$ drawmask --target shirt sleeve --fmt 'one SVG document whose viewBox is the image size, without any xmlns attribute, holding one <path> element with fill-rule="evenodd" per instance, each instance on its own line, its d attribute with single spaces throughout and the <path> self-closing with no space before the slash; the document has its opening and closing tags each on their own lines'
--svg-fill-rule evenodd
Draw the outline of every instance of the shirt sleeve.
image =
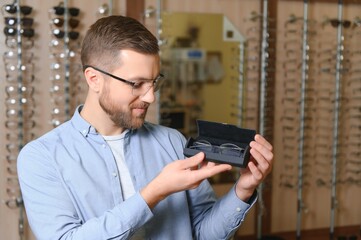
<svg viewBox="0 0 361 240">
<path fill-rule="evenodd" d="M 248 212 L 255 203 L 257 199 L 257 193 L 255 192 L 249 200 L 248 203 L 244 202 L 237 197 L 235 190 L 235 184 L 229 192 L 220 199 L 216 200 L 213 192 L 208 182 L 204 181 L 197 190 L 198 193 L 194 195 L 190 193 L 190 201 L 192 204 L 192 212 L 191 214 L 194 227 L 194 231 L 195 239 L 202 239 L 213 240 L 228 239 L 233 236 L 244 220 Z"/>
<path fill-rule="evenodd" d="M 93 240 L 106 239 L 128 239 L 134 232 L 138 228 L 151 219 L 153 215 L 151 211 L 139 193 L 137 193 L 130 198 L 105 212 L 101 216 L 84 221 L 80 212 L 76 210 L 76 204 L 69 196 L 69 194 L 63 185 L 59 174 L 51 159 L 45 148 L 38 142 L 33 142 L 24 147 L 20 153 L 18 159 L 18 173 L 20 185 L 27 215 L 31 229 L 38 240 L 61 239 Z"/>
</svg>

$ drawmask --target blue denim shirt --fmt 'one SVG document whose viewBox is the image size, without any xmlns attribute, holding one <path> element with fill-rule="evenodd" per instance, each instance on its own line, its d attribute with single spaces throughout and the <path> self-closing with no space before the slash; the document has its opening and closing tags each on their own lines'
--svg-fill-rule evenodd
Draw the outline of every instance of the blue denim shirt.
<svg viewBox="0 0 361 240">
<path fill-rule="evenodd" d="M 141 226 L 145 233 L 146 239 L 172 240 L 202 239 L 213 240 L 228 239 L 237 230 L 251 206 L 256 200 L 252 199 L 251 204 L 245 203 L 237 198 L 234 188 L 227 194 L 217 201 L 209 182 L 204 180 L 198 188 L 173 194 L 162 201 L 151 211 L 139 192 L 147 184 L 160 172 L 165 165 L 177 159 L 184 159 L 183 150 L 185 138 L 176 130 L 145 122 L 140 129 L 128 131 L 125 138 L 124 147 L 125 158 L 136 190 L 136 194 L 124 201 L 116 163 L 111 150 L 101 135 L 78 114 L 83 106 L 79 106 L 71 120 L 63 124 L 37 139 L 27 144 L 21 151 L 18 158 L 18 172 L 21 189 L 30 226 L 37 239 L 41 240 L 64 239 L 82 239 L 86 240 L 117 239 L 129 239 Z"/>
</svg>

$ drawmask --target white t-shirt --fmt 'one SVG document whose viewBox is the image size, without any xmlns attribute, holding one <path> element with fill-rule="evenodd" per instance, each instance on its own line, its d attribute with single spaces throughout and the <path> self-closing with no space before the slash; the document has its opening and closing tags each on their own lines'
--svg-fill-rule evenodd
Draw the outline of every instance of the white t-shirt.
<svg viewBox="0 0 361 240">
<path fill-rule="evenodd" d="M 111 149 L 117 164 L 119 175 L 122 191 L 123 199 L 125 200 L 135 194 L 135 191 L 128 167 L 125 161 L 124 152 L 124 138 L 127 131 L 124 131 L 122 134 L 114 136 L 103 136 L 103 137 L 110 147 Z M 131 238 L 133 240 L 139 240 L 144 239 L 144 229 L 140 228 Z"/>
<path fill-rule="evenodd" d="M 129 170 L 124 158 L 124 138 L 127 131 L 124 131 L 121 135 L 111 136 L 103 136 L 103 137 L 109 145 L 112 151 L 118 167 L 119 174 L 122 191 L 123 199 L 125 200 L 135 194 L 135 191 L 133 183 L 130 175 Z"/>
</svg>

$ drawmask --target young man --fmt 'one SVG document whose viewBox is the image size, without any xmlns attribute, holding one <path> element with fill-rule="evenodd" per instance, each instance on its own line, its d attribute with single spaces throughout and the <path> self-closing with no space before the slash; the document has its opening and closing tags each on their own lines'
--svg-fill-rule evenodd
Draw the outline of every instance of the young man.
<svg viewBox="0 0 361 240">
<path fill-rule="evenodd" d="M 217 240 L 230 238 L 239 227 L 249 209 L 256 200 L 256 188 L 271 170 L 273 156 L 272 147 L 263 137 L 257 135 L 251 143 L 252 160 L 230 192 L 220 199 L 216 199 L 211 187 L 206 179 L 220 173 L 231 169 L 231 165 L 206 162 L 202 153 L 184 160 L 183 149 L 186 139 L 176 130 L 145 122 L 148 105 L 155 101 L 155 91 L 160 87 L 163 77 L 160 73 L 160 67 L 157 40 L 143 25 L 131 18 L 120 16 L 111 16 L 100 19 L 90 27 L 83 41 L 81 56 L 85 78 L 89 87 L 85 103 L 77 108 L 71 120 L 63 124 L 24 147 L 18 157 L 18 174 L 29 223 L 37 239 L 82 239 L 86 240 L 115 239 L 196 239 Z"/>
</svg>

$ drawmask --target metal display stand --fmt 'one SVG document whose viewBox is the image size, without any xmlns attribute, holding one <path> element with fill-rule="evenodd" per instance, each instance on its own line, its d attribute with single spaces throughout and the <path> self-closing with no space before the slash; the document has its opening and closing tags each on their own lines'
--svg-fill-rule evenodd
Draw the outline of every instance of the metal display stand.
<svg viewBox="0 0 361 240">
<path fill-rule="evenodd" d="M 240 54 L 239 57 L 239 69 L 238 88 L 238 95 L 239 93 L 238 100 L 238 106 L 240 117 L 238 117 L 238 126 L 243 127 L 243 121 L 244 103 L 244 94 L 245 88 L 244 90 L 245 82 L 245 42 L 243 41 L 241 41 L 239 45 Z"/>
<path fill-rule="evenodd" d="M 339 130 L 338 132 L 339 122 L 339 118 L 341 95 L 341 67 L 342 55 L 341 57 L 342 49 L 342 24 L 339 24 L 337 28 L 337 45 L 336 62 L 335 85 L 335 94 L 334 113 L 333 136 L 332 159 L 332 167 L 331 190 L 331 202 L 330 235 L 330 240 L 334 239 L 334 228 L 335 210 L 337 206 L 336 189 L 337 178 L 338 144 Z M 339 22 L 342 22 L 343 14 L 343 0 L 338 0 L 338 17 Z"/>
<path fill-rule="evenodd" d="M 262 26 L 262 31 L 261 54 L 261 61 L 260 65 L 261 69 L 260 76 L 260 84 L 259 117 L 259 133 L 264 136 L 265 133 L 265 126 L 266 96 L 267 79 L 268 53 L 267 54 L 268 48 L 268 40 L 267 42 L 268 36 L 268 0 L 263 0 Z M 264 212 L 264 202 L 263 195 L 264 183 L 261 183 L 258 188 L 258 205 L 259 207 L 257 217 L 257 239 L 262 239 L 262 219 Z"/>
<path fill-rule="evenodd" d="M 17 62 L 18 66 L 17 65 L 18 74 L 17 78 L 18 82 L 18 87 L 23 86 L 23 80 L 21 67 L 22 65 L 22 47 L 21 24 L 21 17 L 20 4 L 20 0 L 16 0 L 16 4 L 17 12 L 16 16 L 17 20 L 17 52 L 18 60 Z M 19 199 L 19 211 L 18 230 L 19 236 L 21 240 L 25 239 L 24 238 L 24 207 L 23 202 L 21 194 L 18 199 Z M 23 96 L 21 89 L 18 93 L 19 94 L 18 99 L 19 108 L 18 115 L 18 121 L 22 123 L 24 122 L 22 110 L 23 106 L 22 102 Z M 18 127 L 18 141 L 19 153 L 23 145 L 25 144 L 23 140 L 24 133 L 22 127 Z"/>
<path fill-rule="evenodd" d="M 156 37 L 158 40 L 158 44 L 161 48 L 161 44 L 164 42 L 162 40 L 161 42 L 162 24 L 162 0 L 157 0 L 156 11 Z M 157 116 L 156 122 L 160 123 L 160 115 L 161 117 L 160 110 L 160 105 L 159 100 L 158 103 L 156 105 L 156 111 L 155 115 Z M 158 91 L 157 93 L 156 91 L 157 99 L 160 99 L 160 91 Z M 160 54 L 161 56 L 161 51 Z"/>
<path fill-rule="evenodd" d="M 297 220 L 296 235 L 297 239 L 301 239 L 301 229 L 302 211 L 304 207 L 303 198 L 303 177 L 304 155 L 304 141 L 305 133 L 304 135 L 305 125 L 305 108 L 306 90 L 308 66 L 307 58 L 308 38 L 308 0 L 304 0 L 303 28 L 302 37 L 302 62 L 301 85 L 301 99 L 299 108 L 300 110 L 300 124 L 299 137 L 298 160 L 298 170 L 297 205 Z"/>
<path fill-rule="evenodd" d="M 268 36 L 268 0 L 263 0 L 262 26 L 262 32 L 261 55 L 261 78 L 260 82 L 259 119 L 259 133 L 263 136 L 265 133 L 265 111 L 267 79 L 267 60 L 268 60 L 267 56 L 268 40 L 267 42 Z M 264 183 L 261 183 L 258 187 L 257 192 L 258 190 L 258 203 L 257 226 L 257 239 L 262 239 L 262 219 L 264 212 L 264 204 L 263 193 Z"/>
</svg>

